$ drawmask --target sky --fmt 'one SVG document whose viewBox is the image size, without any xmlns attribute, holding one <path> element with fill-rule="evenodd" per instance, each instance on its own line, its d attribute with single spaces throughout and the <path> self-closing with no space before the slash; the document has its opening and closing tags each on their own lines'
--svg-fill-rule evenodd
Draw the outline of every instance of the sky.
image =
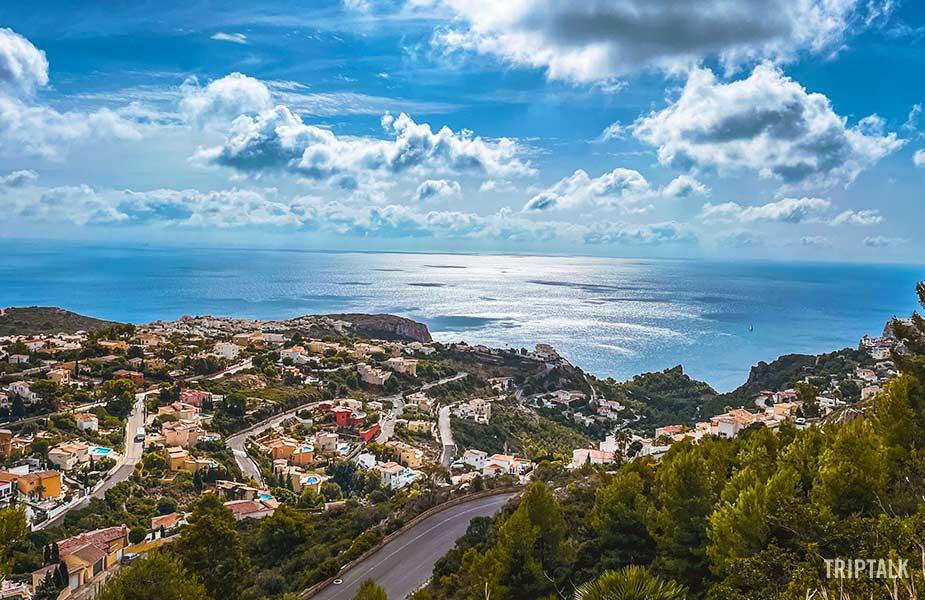
<svg viewBox="0 0 925 600">
<path fill-rule="evenodd" d="M 924 237 L 925 104 L 925 7 L 908 0 L 698 0 L 505 0 L 320 0 L 307 2 L 168 1 L 4 3 L 0 9 L 0 237 L 142 244 L 219 245 L 362 251 L 441 251 L 827 261 L 922 262 Z"/>
</svg>

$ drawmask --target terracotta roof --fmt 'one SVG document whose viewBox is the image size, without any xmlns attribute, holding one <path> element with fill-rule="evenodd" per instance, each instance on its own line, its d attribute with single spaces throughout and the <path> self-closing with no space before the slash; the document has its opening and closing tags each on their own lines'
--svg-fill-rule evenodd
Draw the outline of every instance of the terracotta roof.
<svg viewBox="0 0 925 600">
<path fill-rule="evenodd" d="M 263 512 L 269 512 L 275 509 L 257 500 L 241 500 L 239 501 L 230 501 L 223 504 L 230 509 L 235 516 L 244 516 L 251 515 Z"/>
<path fill-rule="evenodd" d="M 62 557 L 72 554 L 82 547 L 88 544 L 92 544 L 101 548 L 108 549 L 110 543 L 126 536 L 129 528 L 125 525 L 105 528 L 83 533 L 57 542 L 59 553 Z"/>
<path fill-rule="evenodd" d="M 176 526 L 179 521 L 179 513 L 175 512 L 172 513 L 152 518 L 151 523 L 152 529 L 157 529 L 161 527 L 168 528 Z"/>
</svg>

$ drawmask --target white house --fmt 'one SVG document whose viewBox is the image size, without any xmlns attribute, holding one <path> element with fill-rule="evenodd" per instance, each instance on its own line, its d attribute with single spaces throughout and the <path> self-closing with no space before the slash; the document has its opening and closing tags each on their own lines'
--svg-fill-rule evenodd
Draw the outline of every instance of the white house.
<svg viewBox="0 0 925 600">
<path fill-rule="evenodd" d="M 236 344 L 228 342 L 220 342 L 215 344 L 213 351 L 214 355 L 230 360 L 236 359 L 243 349 L 242 347 Z"/>
<path fill-rule="evenodd" d="M 487 452 L 475 449 L 469 449 L 464 452 L 462 459 L 463 463 L 472 467 L 477 470 L 482 470 L 488 458 Z"/>
<path fill-rule="evenodd" d="M 14 381 L 8 387 L 8 391 L 12 394 L 18 396 L 27 402 L 34 403 L 39 397 L 31 389 L 29 383 L 20 381 Z"/>
<path fill-rule="evenodd" d="M 381 482 L 383 486 L 393 490 L 401 488 L 411 484 L 416 478 L 416 472 L 397 463 L 391 462 L 379 464 L 374 467 L 381 473 Z"/>
<path fill-rule="evenodd" d="M 570 467 L 578 468 L 588 463 L 593 464 L 609 464 L 614 462 L 614 453 L 596 449 L 583 448 L 573 450 L 573 457 Z"/>
<path fill-rule="evenodd" d="M 292 346 L 292 347 L 281 350 L 280 355 L 281 360 L 289 359 L 295 364 L 306 364 L 309 360 L 305 353 L 305 349 L 301 346 Z"/>
</svg>

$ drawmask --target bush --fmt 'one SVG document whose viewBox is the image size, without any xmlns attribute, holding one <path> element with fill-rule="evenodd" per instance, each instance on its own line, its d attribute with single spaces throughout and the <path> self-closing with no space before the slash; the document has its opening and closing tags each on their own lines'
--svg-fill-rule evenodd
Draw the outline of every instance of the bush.
<svg viewBox="0 0 925 600">
<path fill-rule="evenodd" d="M 129 535 L 129 539 L 130 543 L 134 544 L 138 544 L 144 541 L 148 533 L 146 529 L 140 527 L 131 529 Z"/>
</svg>

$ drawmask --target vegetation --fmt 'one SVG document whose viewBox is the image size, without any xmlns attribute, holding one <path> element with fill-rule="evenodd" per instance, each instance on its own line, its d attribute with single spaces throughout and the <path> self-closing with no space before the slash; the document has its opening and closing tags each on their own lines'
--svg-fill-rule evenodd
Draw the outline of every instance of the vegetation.
<svg viewBox="0 0 925 600">
<path fill-rule="evenodd" d="M 4 309 L 0 317 L 0 336 L 11 335 L 30 335 L 51 334 L 63 332 L 68 333 L 79 331 L 92 331 L 113 325 L 116 323 L 85 316 L 62 309 L 53 307 L 12 307 Z"/>
<path fill-rule="evenodd" d="M 705 383 L 692 379 L 684 373 L 682 366 L 677 366 L 660 372 L 641 374 L 624 383 L 617 383 L 612 378 L 595 383 L 596 389 L 605 399 L 618 401 L 643 419 L 636 425 L 651 430 L 669 424 L 690 424 L 723 411 L 721 405 L 718 411 L 715 402 L 719 395 L 712 387 Z"/>
<path fill-rule="evenodd" d="M 611 474 L 587 465 L 575 473 L 571 482 L 553 491 L 537 480 L 514 511 L 506 510 L 493 521 L 474 521 L 452 552 L 437 563 L 429 593 L 436 599 L 491 598 L 495 600 L 566 597 L 578 588 L 580 597 L 622 598 L 617 593 L 631 577 L 668 593 L 669 598 L 685 597 L 678 585 L 688 588 L 687 598 L 714 600 L 793 600 L 814 597 L 918 597 L 902 590 L 923 589 L 925 574 L 911 567 L 905 581 L 862 578 L 827 579 L 825 558 L 906 558 L 918 565 L 925 536 L 925 451 L 925 386 L 920 378 L 925 374 L 925 321 L 917 316 L 899 334 L 910 353 L 894 357 L 904 374 L 890 382 L 859 419 L 800 430 L 786 423 L 778 433 L 762 427 L 751 428 L 733 440 L 713 439 L 676 443 L 660 461 L 644 458 L 624 464 Z M 925 286 L 919 286 L 920 299 L 925 307 Z M 645 567 L 646 572 L 622 570 L 633 566 Z M 655 591 L 649 595 L 624 597 L 659 598 Z"/>
<path fill-rule="evenodd" d="M 98 600 L 210 600 L 210 596 L 199 579 L 190 573 L 178 558 L 162 551 L 155 551 L 145 558 L 120 569 L 116 575 L 109 579 L 97 597 Z"/>
<path fill-rule="evenodd" d="M 454 441 L 462 448 L 476 448 L 490 453 L 502 453 L 506 448 L 509 453 L 523 454 L 531 459 L 557 456 L 570 458 L 573 448 L 587 447 L 592 444 L 590 438 L 583 434 L 523 407 L 511 400 L 501 400 L 493 402 L 490 424 L 480 424 L 453 417 L 452 422 Z"/>
</svg>

